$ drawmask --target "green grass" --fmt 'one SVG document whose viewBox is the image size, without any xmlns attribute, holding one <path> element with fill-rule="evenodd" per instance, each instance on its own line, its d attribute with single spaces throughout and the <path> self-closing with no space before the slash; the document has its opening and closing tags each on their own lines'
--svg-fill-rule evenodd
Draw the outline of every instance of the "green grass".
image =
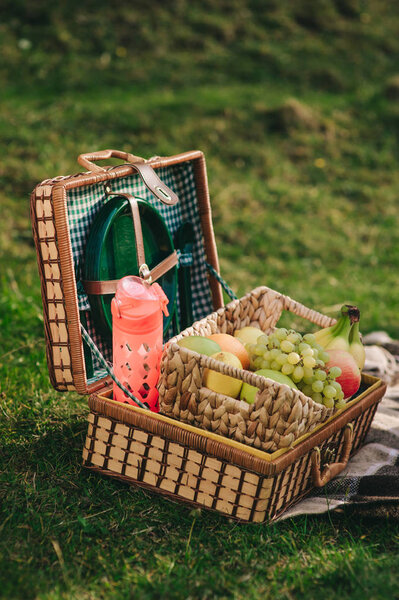
<svg viewBox="0 0 399 600">
<path fill-rule="evenodd" d="M 5 149 L 0 164 L 0 436 L 0 597 L 9 599 L 174 598 L 397 598 L 399 524 L 385 519 L 368 519 L 353 511 L 318 517 L 303 517 L 269 526 L 240 525 L 204 511 L 200 513 L 80 469 L 81 454 L 86 428 L 87 401 L 74 394 L 58 394 L 50 388 L 46 366 L 40 288 L 29 221 L 28 196 L 35 183 L 45 178 L 78 170 L 75 160 L 78 153 L 112 146 L 145 156 L 168 154 L 199 148 L 206 153 L 215 230 L 223 275 L 239 295 L 264 283 L 330 315 L 340 303 L 351 302 L 361 306 L 363 332 L 382 328 L 398 338 L 399 325 L 397 273 L 399 265 L 399 229 L 397 217 L 399 101 L 386 98 L 386 82 L 397 71 L 399 11 L 388 2 L 346 0 L 285 3 L 279 1 L 185 2 L 113 7 L 107 3 L 7 2 L 0 8 L 0 39 L 2 44 L 0 134 Z M 291 114 L 292 97 L 301 105 Z"/>
</svg>

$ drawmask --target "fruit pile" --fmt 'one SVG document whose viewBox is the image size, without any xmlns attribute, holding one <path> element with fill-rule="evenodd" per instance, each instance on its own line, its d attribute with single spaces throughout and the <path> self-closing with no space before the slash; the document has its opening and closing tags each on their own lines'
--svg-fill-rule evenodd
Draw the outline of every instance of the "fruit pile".
<svg viewBox="0 0 399 600">
<path fill-rule="evenodd" d="M 250 356 L 252 370 L 265 376 L 264 370 L 280 371 L 284 375 L 288 376 L 295 386 L 307 396 L 329 408 L 336 406 L 337 410 L 345 405 L 344 393 L 340 384 L 337 380 L 342 373 L 341 367 L 335 366 L 325 368 L 330 359 L 329 354 L 317 343 L 314 335 L 308 334 L 302 335 L 296 331 L 280 328 L 275 330 L 269 335 L 262 334 L 257 339 L 256 344 L 248 344 L 246 348 Z"/>
<path fill-rule="evenodd" d="M 254 327 L 245 327 L 235 332 L 233 336 L 222 333 L 206 337 L 198 336 L 191 336 L 180 339 L 179 345 L 204 354 L 236 367 L 253 370 L 257 374 L 299 390 L 307 396 L 329 408 L 342 409 L 346 402 L 359 388 L 361 379 L 361 370 L 364 366 L 365 354 L 359 335 L 359 310 L 355 307 L 346 305 L 341 308 L 341 317 L 334 326 L 320 330 L 314 334 L 308 333 L 303 335 L 293 329 L 277 328 L 267 334 Z M 204 385 L 210 389 L 252 403 L 256 400 L 257 388 L 232 377 L 207 369 L 204 375 Z"/>
</svg>

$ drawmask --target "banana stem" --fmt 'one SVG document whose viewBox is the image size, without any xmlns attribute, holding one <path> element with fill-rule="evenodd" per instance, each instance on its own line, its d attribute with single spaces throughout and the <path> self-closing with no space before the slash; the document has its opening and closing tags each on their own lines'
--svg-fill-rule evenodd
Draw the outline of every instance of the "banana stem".
<svg viewBox="0 0 399 600">
<path fill-rule="evenodd" d="M 344 315 L 348 316 L 350 320 L 351 325 L 352 324 L 359 321 L 360 319 L 360 311 L 358 307 L 353 305 L 344 305 L 341 309 L 341 314 Z"/>
</svg>

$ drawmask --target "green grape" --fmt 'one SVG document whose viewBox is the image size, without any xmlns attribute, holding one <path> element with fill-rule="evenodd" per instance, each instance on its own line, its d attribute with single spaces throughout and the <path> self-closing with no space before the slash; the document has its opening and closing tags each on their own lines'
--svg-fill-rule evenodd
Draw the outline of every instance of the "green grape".
<svg viewBox="0 0 399 600">
<path fill-rule="evenodd" d="M 269 339 L 269 342 L 268 347 L 272 349 L 280 349 L 280 340 L 274 336 L 272 338 L 272 335 Z"/>
<path fill-rule="evenodd" d="M 304 357 L 308 356 L 312 357 L 314 356 L 314 352 L 312 348 L 309 345 L 309 347 L 302 351 L 301 354 Z"/>
<path fill-rule="evenodd" d="M 295 347 L 293 343 L 287 340 L 283 340 L 280 345 L 281 349 L 282 350 L 287 353 L 293 352 Z"/>
<path fill-rule="evenodd" d="M 292 330 L 288 333 L 288 334 L 286 339 L 294 344 L 298 344 L 301 340 L 302 338 L 300 334 Z"/>
<path fill-rule="evenodd" d="M 292 380 L 296 383 L 302 380 L 304 375 L 304 370 L 302 366 L 296 366 L 292 374 Z"/>
<path fill-rule="evenodd" d="M 337 395 L 337 391 L 336 390 L 333 386 L 328 384 L 328 385 L 325 386 L 323 390 L 323 393 L 326 398 L 332 399 Z"/>
<path fill-rule="evenodd" d="M 270 364 L 270 368 L 273 370 L 279 371 L 281 369 L 281 365 L 275 360 L 273 360 Z"/>
<path fill-rule="evenodd" d="M 314 376 L 312 375 L 305 375 L 303 378 L 304 383 L 308 385 L 312 385 L 312 384 L 314 380 Z"/>
<path fill-rule="evenodd" d="M 282 366 L 283 365 L 287 362 L 287 355 L 284 353 L 280 353 L 275 359 L 277 363 Z"/>
<path fill-rule="evenodd" d="M 254 354 L 257 356 L 263 356 L 266 349 L 267 348 L 263 345 L 257 343 L 254 350 Z"/>
<path fill-rule="evenodd" d="M 322 381 L 317 379 L 312 383 L 312 390 L 315 392 L 320 393 L 323 391 L 324 385 Z"/>
<path fill-rule="evenodd" d="M 322 360 L 321 359 L 317 359 L 316 364 L 317 362 L 317 366 L 322 368 L 325 367 L 325 362 Z"/>
<path fill-rule="evenodd" d="M 258 342 L 256 343 L 263 345 L 267 346 L 267 345 L 269 341 L 269 336 L 265 335 L 267 334 L 263 334 L 259 336 L 256 341 Z"/>
<path fill-rule="evenodd" d="M 301 342 L 298 346 L 298 352 L 303 353 L 303 351 L 310 348 L 309 344 L 308 344 L 305 342 Z"/>
<path fill-rule="evenodd" d="M 269 351 L 269 359 L 271 360 L 275 360 L 280 353 L 280 350 L 276 348 L 274 348 Z"/>
<path fill-rule="evenodd" d="M 281 370 L 283 374 L 288 375 L 292 375 L 290 374 L 294 372 L 295 366 L 294 365 L 287 362 L 284 365 L 283 363 Z"/>
<path fill-rule="evenodd" d="M 266 360 L 270 360 L 271 358 L 270 353 L 271 351 L 266 349 L 266 350 L 263 355 L 263 358 Z"/>
<path fill-rule="evenodd" d="M 326 372 L 320 369 L 317 369 L 314 374 L 316 379 L 321 381 L 325 381 L 327 377 L 327 376 Z"/>
<path fill-rule="evenodd" d="M 312 345 L 314 345 L 316 341 L 314 334 L 312 334 L 308 333 L 303 336 L 303 340 L 309 344 Z"/>
<path fill-rule="evenodd" d="M 318 359 L 319 351 L 317 349 L 313 348 L 313 356 L 316 360 Z"/>
<path fill-rule="evenodd" d="M 312 396 L 313 392 L 311 385 L 303 385 L 301 389 L 302 393 L 307 396 L 310 397 Z"/>
<path fill-rule="evenodd" d="M 339 401 L 344 400 L 344 392 L 342 390 L 337 393 L 337 400 Z M 346 400 L 345 401 L 346 403 Z"/>
<path fill-rule="evenodd" d="M 342 388 L 339 382 L 335 381 L 331 381 L 330 384 L 330 385 L 334 387 L 337 393 L 337 397 L 339 393 L 340 392 L 342 391 Z"/>
<path fill-rule="evenodd" d="M 281 341 L 287 338 L 287 329 L 283 328 L 279 328 L 275 330 L 274 335 Z"/>
<path fill-rule="evenodd" d="M 288 354 L 288 358 L 287 359 L 289 363 L 294 365 L 298 363 L 300 361 L 300 357 L 298 353 L 294 352 L 292 352 Z"/>
<path fill-rule="evenodd" d="M 315 349 L 319 352 L 319 353 L 324 351 L 323 347 L 317 343 L 315 343 L 311 346 Z"/>
<path fill-rule="evenodd" d="M 245 343 L 245 348 L 250 355 L 254 354 L 255 349 L 256 345 L 255 344 L 247 343 L 246 345 Z"/>
<path fill-rule="evenodd" d="M 315 392 L 312 395 L 312 399 L 316 402 L 322 404 L 323 402 L 323 397 L 321 393 Z"/>
<path fill-rule="evenodd" d="M 267 360 L 263 359 L 261 363 L 261 368 L 264 369 L 270 369 L 271 365 L 269 360 Z"/>
<path fill-rule="evenodd" d="M 341 376 L 342 372 L 341 368 L 337 367 L 338 366 L 334 366 L 329 369 L 329 376 L 334 379 L 335 379 Z"/>
<path fill-rule="evenodd" d="M 253 361 L 253 362 L 255 369 L 256 370 L 262 368 L 261 366 L 263 362 L 263 357 L 259 356 L 257 356 Z"/>
<path fill-rule="evenodd" d="M 304 376 L 310 378 L 308 377 L 313 378 L 314 374 L 314 372 L 312 368 L 304 367 Z"/>
<path fill-rule="evenodd" d="M 316 361 L 313 357 L 309 356 L 305 356 L 303 359 L 303 365 L 308 368 L 314 368 L 316 365 Z"/>
<path fill-rule="evenodd" d="M 323 404 L 328 408 L 333 408 L 334 406 L 334 402 L 333 398 L 324 397 L 323 400 Z"/>
<path fill-rule="evenodd" d="M 329 354 L 323 350 L 322 350 L 319 355 L 319 359 L 326 363 L 329 361 Z"/>
</svg>

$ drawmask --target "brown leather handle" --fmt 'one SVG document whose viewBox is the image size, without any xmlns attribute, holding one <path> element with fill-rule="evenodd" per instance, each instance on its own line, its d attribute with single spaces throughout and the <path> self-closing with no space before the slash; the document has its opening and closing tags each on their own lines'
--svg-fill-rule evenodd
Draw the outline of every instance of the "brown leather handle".
<svg viewBox="0 0 399 600">
<path fill-rule="evenodd" d="M 77 160 L 79 164 L 88 170 L 96 172 L 100 171 L 101 172 L 107 170 L 91 161 L 106 160 L 112 158 L 119 158 L 127 162 L 131 163 L 140 162 L 144 162 L 144 159 L 123 151 L 116 150 L 110 149 L 106 149 L 108 150 L 97 151 L 89 153 L 84 153 L 79 155 Z"/>
<path fill-rule="evenodd" d="M 353 437 L 353 427 L 349 422 L 344 431 L 344 442 L 340 462 L 325 465 L 323 471 L 320 470 L 320 450 L 318 447 L 314 448 L 311 458 L 312 462 L 312 480 L 315 487 L 322 487 L 344 470 L 347 465 L 352 447 Z"/>
<path fill-rule="evenodd" d="M 90 161 L 105 160 L 111 158 L 119 158 L 126 161 L 137 171 L 143 182 L 153 195 L 163 203 L 167 205 L 175 205 L 178 201 L 178 196 L 165 184 L 161 180 L 150 165 L 142 158 L 119 150 L 107 149 L 109 150 L 98 151 L 79 155 L 77 160 L 79 164 L 89 170 L 97 172 L 105 172 L 106 169 L 95 164 Z"/>
</svg>

